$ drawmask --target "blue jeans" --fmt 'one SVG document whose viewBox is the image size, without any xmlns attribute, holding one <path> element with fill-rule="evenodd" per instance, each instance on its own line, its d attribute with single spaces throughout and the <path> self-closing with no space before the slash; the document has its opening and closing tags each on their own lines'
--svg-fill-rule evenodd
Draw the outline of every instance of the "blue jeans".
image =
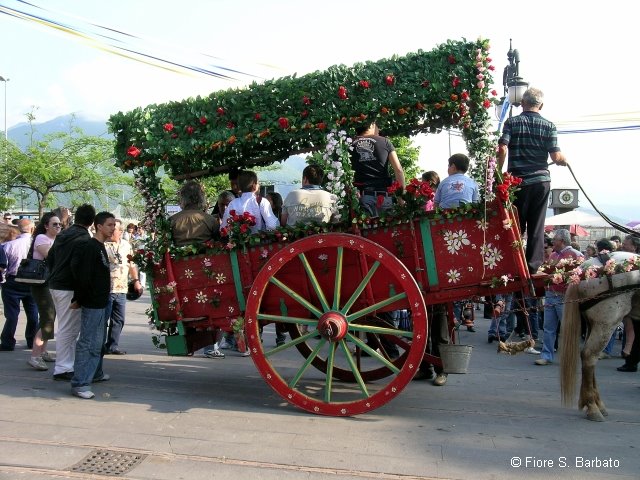
<svg viewBox="0 0 640 480">
<path fill-rule="evenodd" d="M 512 294 L 506 295 L 496 295 L 496 302 L 502 300 L 504 304 L 503 310 L 499 317 L 492 319 L 488 332 L 488 337 L 498 337 L 498 332 L 500 338 L 504 341 L 507 336 L 507 330 L 508 332 L 507 323 L 508 319 L 513 313 L 508 312 L 511 310 Z"/>
<path fill-rule="evenodd" d="M 556 339 L 558 326 L 563 316 L 564 300 L 564 294 L 548 290 L 545 293 L 544 322 L 544 326 L 543 347 L 541 353 L 541 358 L 552 361 L 554 357 L 554 346 Z"/>
<path fill-rule="evenodd" d="M 104 374 L 102 370 L 103 349 L 106 333 L 106 308 L 100 309 L 94 309 L 82 307 L 81 314 L 81 324 L 79 337 L 76 345 L 74 367 L 74 375 L 71 381 L 71 386 L 75 392 L 91 390 L 91 384 L 93 380 L 101 378 Z"/>
<path fill-rule="evenodd" d="M 36 303 L 31 294 L 31 289 L 29 285 L 15 282 L 15 276 L 7 276 L 6 282 L 2 286 L 2 300 L 4 307 L 5 322 L 0 337 L 0 342 L 3 349 L 10 350 L 14 350 L 16 342 L 15 335 L 17 327 L 20 310 L 20 303 L 22 303 L 27 320 L 25 331 L 25 336 L 28 348 L 32 347 L 34 337 L 38 329 L 38 311 Z"/>
<path fill-rule="evenodd" d="M 366 194 L 362 194 L 360 200 L 360 204 L 371 217 L 378 217 L 382 211 L 390 210 L 392 206 L 392 196 L 385 196 L 381 206 L 378 209 L 378 200 L 377 196 Z"/>
<path fill-rule="evenodd" d="M 613 353 L 613 349 L 615 345 L 616 336 L 617 332 L 617 328 L 613 333 L 607 345 L 604 349 L 604 352 L 610 355 L 614 354 Z"/>
<path fill-rule="evenodd" d="M 109 352 L 119 349 L 119 340 L 125 321 L 126 297 L 126 293 L 111 293 L 109 302 L 106 309 L 106 316 L 108 323 L 108 329 L 105 347 L 105 351 Z"/>
</svg>

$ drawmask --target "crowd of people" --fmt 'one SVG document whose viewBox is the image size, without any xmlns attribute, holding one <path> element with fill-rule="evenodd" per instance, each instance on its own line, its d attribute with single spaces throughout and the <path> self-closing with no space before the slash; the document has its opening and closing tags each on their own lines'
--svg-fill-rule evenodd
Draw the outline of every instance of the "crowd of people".
<svg viewBox="0 0 640 480">
<path fill-rule="evenodd" d="M 107 354 L 122 355 L 126 354 L 119 346 L 119 340 L 125 321 L 125 295 L 132 290 L 140 295 L 143 289 L 136 266 L 128 260 L 131 250 L 130 242 L 125 240 L 123 222 L 108 212 L 97 213 L 92 205 L 84 204 L 76 209 L 72 225 L 67 209 L 61 209 L 43 214 L 36 226 L 30 218 L 17 219 L 14 227 L 8 224 L 1 230 L 0 269 L 2 276 L 2 298 L 5 320 L 0 339 L 0 351 L 14 351 L 16 346 L 15 338 L 21 305 L 27 318 L 24 337 L 31 352 L 26 362 L 37 371 L 49 371 L 48 363 L 54 363 L 53 380 L 71 381 L 72 394 L 84 399 L 93 398 L 92 383 L 110 380 L 108 375 L 102 371 L 102 357 Z M 19 268 L 24 259 L 43 262 L 49 268 L 44 283 L 23 283 L 19 274 Z M 49 352 L 47 343 L 55 337 L 56 341 L 55 355 Z"/>
</svg>

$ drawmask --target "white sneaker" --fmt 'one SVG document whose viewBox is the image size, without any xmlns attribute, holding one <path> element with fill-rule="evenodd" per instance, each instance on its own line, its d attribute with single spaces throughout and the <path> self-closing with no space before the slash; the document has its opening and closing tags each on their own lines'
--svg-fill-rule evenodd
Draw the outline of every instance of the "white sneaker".
<svg viewBox="0 0 640 480">
<path fill-rule="evenodd" d="M 537 350 L 533 347 L 528 347 L 528 348 L 524 350 L 524 352 L 530 354 L 535 355 L 539 355 L 541 352 Z"/>
<path fill-rule="evenodd" d="M 208 358 L 225 358 L 225 354 L 220 351 L 220 350 L 215 349 L 213 350 L 208 350 L 204 352 L 204 356 Z"/>
<path fill-rule="evenodd" d="M 30 357 L 30 358 L 27 362 L 30 366 L 37 370 L 41 371 L 45 371 L 48 370 L 48 367 L 44 361 L 41 357 Z"/>
<path fill-rule="evenodd" d="M 51 363 L 55 362 L 55 357 L 51 355 L 48 351 L 44 351 L 41 356 L 42 360 L 44 360 L 44 362 L 48 362 Z"/>
<path fill-rule="evenodd" d="M 73 394 L 74 395 L 80 398 L 85 399 L 91 399 L 95 397 L 95 395 L 92 391 L 88 390 L 84 391 L 74 391 Z"/>
<path fill-rule="evenodd" d="M 250 350 L 247 348 L 245 351 L 240 354 L 242 357 L 246 357 L 250 356 Z"/>
</svg>

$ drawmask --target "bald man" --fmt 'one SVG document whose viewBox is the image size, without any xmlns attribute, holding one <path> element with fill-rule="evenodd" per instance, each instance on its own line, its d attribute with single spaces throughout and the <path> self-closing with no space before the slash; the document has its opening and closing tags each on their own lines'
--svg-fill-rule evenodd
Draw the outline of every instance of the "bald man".
<svg viewBox="0 0 640 480">
<path fill-rule="evenodd" d="M 25 336 L 28 348 L 31 349 L 38 325 L 38 312 L 36 304 L 31 295 L 31 290 L 29 284 L 22 284 L 15 281 L 17 270 L 22 260 L 26 258 L 30 249 L 34 224 L 30 219 L 21 219 L 16 223 L 20 233 L 16 239 L 8 242 L 3 245 L 7 259 L 7 268 L 5 272 L 6 281 L 2 286 L 2 300 L 4 307 L 5 321 L 0 338 L 0 351 L 14 351 L 16 342 L 15 338 L 21 301 L 28 321 L 25 330 Z"/>
</svg>

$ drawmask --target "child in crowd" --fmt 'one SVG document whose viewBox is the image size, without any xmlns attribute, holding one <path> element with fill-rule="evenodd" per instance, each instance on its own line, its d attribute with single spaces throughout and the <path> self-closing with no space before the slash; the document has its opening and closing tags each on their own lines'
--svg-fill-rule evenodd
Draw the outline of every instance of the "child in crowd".
<svg viewBox="0 0 640 480">
<path fill-rule="evenodd" d="M 231 201 L 225 210 L 220 226 L 221 229 L 227 227 L 231 211 L 235 211 L 235 215 L 241 215 L 247 212 L 255 217 L 256 224 L 251 229 L 251 233 L 256 233 L 262 230 L 274 230 L 279 224 L 279 220 L 273 213 L 270 202 L 265 198 L 259 197 L 259 203 L 256 194 L 259 189 L 258 179 L 256 173 L 252 171 L 241 171 L 238 176 L 238 185 L 242 193 L 240 197 Z"/>
<path fill-rule="evenodd" d="M 458 153 L 451 156 L 448 160 L 448 172 L 449 176 L 442 181 L 437 188 L 434 200 L 436 207 L 443 208 L 454 208 L 459 206 L 460 204 L 478 202 L 479 200 L 479 188 L 476 182 L 465 175 L 469 167 L 469 159 L 466 155 Z"/>
</svg>

